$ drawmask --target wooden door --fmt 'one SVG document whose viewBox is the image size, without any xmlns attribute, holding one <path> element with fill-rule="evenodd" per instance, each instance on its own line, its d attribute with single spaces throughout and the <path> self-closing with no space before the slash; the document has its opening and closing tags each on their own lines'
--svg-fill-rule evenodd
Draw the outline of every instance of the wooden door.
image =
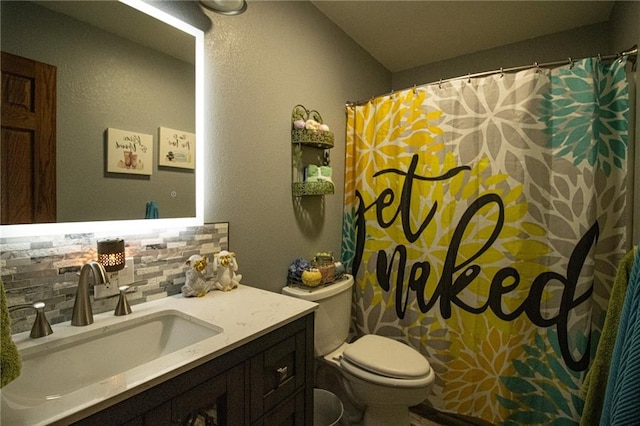
<svg viewBox="0 0 640 426">
<path fill-rule="evenodd" d="M 2 225 L 15 224 L 56 222 L 56 67 L 7 53 L 2 51 L 1 62 L 2 74 L 1 109 L 0 191 L 1 189 L 0 220 Z"/>
</svg>

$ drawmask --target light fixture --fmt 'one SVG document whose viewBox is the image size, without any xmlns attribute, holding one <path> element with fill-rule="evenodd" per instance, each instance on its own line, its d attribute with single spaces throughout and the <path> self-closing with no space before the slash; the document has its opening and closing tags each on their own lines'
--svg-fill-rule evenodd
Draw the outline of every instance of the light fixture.
<svg viewBox="0 0 640 426">
<path fill-rule="evenodd" d="M 237 15 L 243 13 L 247 9 L 247 5 L 246 0 L 200 0 L 199 3 L 207 9 L 223 15 Z"/>
<path fill-rule="evenodd" d="M 117 238 L 119 239 L 110 239 L 100 240 L 97 242 L 98 254 L 98 262 L 103 265 L 107 272 L 115 272 L 121 270 L 125 267 L 125 244 L 123 239 Z"/>
</svg>

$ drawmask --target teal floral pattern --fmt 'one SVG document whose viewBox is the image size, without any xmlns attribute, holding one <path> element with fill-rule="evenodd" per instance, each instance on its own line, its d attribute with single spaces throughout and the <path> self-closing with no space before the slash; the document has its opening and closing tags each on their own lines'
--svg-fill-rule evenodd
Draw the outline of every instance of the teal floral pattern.
<svg viewBox="0 0 640 426">
<path fill-rule="evenodd" d="M 596 59 L 587 59 L 569 67 L 565 67 L 551 77 L 552 90 L 544 95 L 544 100 L 541 104 L 541 119 L 546 125 L 545 133 L 550 136 L 549 147 L 553 148 L 557 157 L 572 156 L 574 165 L 585 162 L 600 169 L 609 177 L 613 168 L 622 169 L 626 158 L 628 139 L 627 125 L 628 121 L 628 86 L 625 81 L 625 60 L 616 61 L 612 64 L 601 63 Z"/>
<path fill-rule="evenodd" d="M 343 238 L 341 245 L 341 260 L 347 271 L 351 271 L 353 260 L 355 253 L 355 240 L 352 238 Z M 344 236 L 355 236 L 354 220 L 354 216 L 353 212 L 343 213 L 342 234 Z"/>
<path fill-rule="evenodd" d="M 584 402 L 579 394 L 583 373 L 568 369 L 562 362 L 559 349 L 557 335 L 553 330 L 549 330 L 546 338 L 537 332 L 533 345 L 524 347 L 526 356 L 521 360 L 515 358 L 512 362 L 516 375 L 500 377 L 511 394 L 511 398 L 501 395 L 497 396 L 499 403 L 512 412 L 501 424 L 505 426 L 517 426 L 525 424 L 539 424 L 559 426 L 578 425 Z M 584 345 L 587 337 L 581 334 L 580 339 Z"/>
</svg>

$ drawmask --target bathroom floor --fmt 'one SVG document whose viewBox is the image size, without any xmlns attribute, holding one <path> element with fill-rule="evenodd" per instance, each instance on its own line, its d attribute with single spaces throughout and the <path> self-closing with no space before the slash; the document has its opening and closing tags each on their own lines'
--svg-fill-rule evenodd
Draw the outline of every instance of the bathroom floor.
<svg viewBox="0 0 640 426">
<path fill-rule="evenodd" d="M 466 416 L 442 412 L 435 409 L 427 403 L 423 403 L 423 404 L 410 408 L 410 418 L 411 426 L 492 426 L 492 424 L 484 420 L 474 418 Z"/>
<path fill-rule="evenodd" d="M 410 425 L 413 426 L 440 426 L 440 424 L 427 419 L 422 417 L 415 413 L 411 412 L 410 415 Z"/>
</svg>

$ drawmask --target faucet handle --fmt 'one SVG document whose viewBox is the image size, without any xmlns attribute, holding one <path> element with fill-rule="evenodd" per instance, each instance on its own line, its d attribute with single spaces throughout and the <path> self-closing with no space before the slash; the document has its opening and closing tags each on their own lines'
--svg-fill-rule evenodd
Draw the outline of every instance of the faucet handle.
<svg viewBox="0 0 640 426">
<path fill-rule="evenodd" d="M 130 314 L 132 311 L 126 297 L 126 292 L 129 288 L 129 286 L 120 286 L 119 289 L 120 293 L 118 302 L 115 310 L 114 315 L 119 316 Z"/>
<path fill-rule="evenodd" d="M 36 313 L 36 317 L 33 324 L 30 334 L 30 338 L 38 338 L 43 337 L 49 335 L 53 333 L 51 326 L 47 319 L 44 311 L 45 303 L 41 302 L 36 302 L 32 304 L 27 303 L 11 306 L 8 308 L 9 312 L 21 309 L 34 309 Z"/>
<path fill-rule="evenodd" d="M 46 317 L 44 310 L 45 306 L 45 302 L 37 302 L 33 304 L 33 307 L 36 311 L 36 316 L 30 335 L 31 338 L 36 338 L 43 337 L 49 335 L 53 333 L 51 326 Z"/>
</svg>

